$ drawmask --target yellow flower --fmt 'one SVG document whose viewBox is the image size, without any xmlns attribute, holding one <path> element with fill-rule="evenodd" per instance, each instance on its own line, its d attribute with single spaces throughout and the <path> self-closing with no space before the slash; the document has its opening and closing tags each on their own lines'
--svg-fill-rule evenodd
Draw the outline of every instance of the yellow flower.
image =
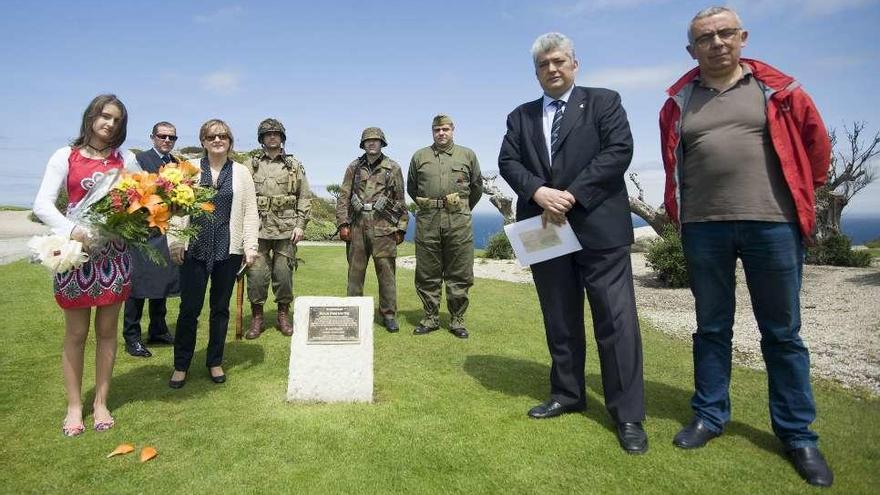
<svg viewBox="0 0 880 495">
<path fill-rule="evenodd" d="M 192 188 L 184 184 L 178 184 L 172 192 L 172 202 L 180 205 L 187 206 L 192 205 L 195 199 L 195 194 Z"/>
<path fill-rule="evenodd" d="M 120 180 L 115 187 L 115 189 L 125 191 L 129 189 L 137 188 L 139 184 L 131 175 L 127 175 Z"/>
<path fill-rule="evenodd" d="M 166 167 L 161 171 L 160 176 L 172 183 L 176 185 L 179 184 L 183 177 L 181 170 L 177 168 L 172 168 Z"/>
</svg>

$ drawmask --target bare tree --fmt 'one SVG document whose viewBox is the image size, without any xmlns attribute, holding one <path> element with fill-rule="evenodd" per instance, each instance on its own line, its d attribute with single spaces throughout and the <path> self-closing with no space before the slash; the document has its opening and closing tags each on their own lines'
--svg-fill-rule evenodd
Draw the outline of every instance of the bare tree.
<svg viewBox="0 0 880 495">
<path fill-rule="evenodd" d="M 876 179 L 876 169 L 873 160 L 880 152 L 880 132 L 876 132 L 871 138 L 864 140 L 865 122 L 854 122 L 852 128 L 844 126 L 847 141 L 841 145 L 846 149 L 839 149 L 836 130 L 831 130 L 830 137 L 833 148 L 827 183 L 816 191 L 817 238 L 823 239 L 832 234 L 841 232 L 840 223 L 843 210 L 849 203 L 853 197 Z"/>
<path fill-rule="evenodd" d="M 629 196 L 630 211 L 646 221 L 658 235 L 662 235 L 664 228 L 670 221 L 663 206 L 656 208 L 647 203 L 644 198 L 644 191 L 641 185 L 636 172 L 631 172 L 627 175 L 638 191 L 638 196 Z"/>
<path fill-rule="evenodd" d="M 490 197 L 490 201 L 500 212 L 504 219 L 504 225 L 515 222 L 515 218 L 513 200 L 502 192 L 500 188 L 495 183 L 498 173 L 490 175 L 484 175 L 480 178 L 482 179 L 484 193 Z"/>
</svg>

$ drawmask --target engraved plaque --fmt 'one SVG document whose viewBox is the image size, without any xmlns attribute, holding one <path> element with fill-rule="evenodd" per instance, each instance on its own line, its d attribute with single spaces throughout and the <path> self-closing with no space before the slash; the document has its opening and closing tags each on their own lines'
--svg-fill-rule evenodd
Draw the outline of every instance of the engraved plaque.
<svg viewBox="0 0 880 495">
<path fill-rule="evenodd" d="M 309 308 L 308 335 L 307 344 L 337 344 L 356 343 L 360 342 L 359 327 L 359 308 L 355 306 L 319 306 Z"/>
</svg>

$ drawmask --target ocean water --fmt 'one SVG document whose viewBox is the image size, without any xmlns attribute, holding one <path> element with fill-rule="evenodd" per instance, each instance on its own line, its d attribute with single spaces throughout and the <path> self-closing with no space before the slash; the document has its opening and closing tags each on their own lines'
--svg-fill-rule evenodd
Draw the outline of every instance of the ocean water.
<svg viewBox="0 0 880 495">
<path fill-rule="evenodd" d="M 842 217 L 842 228 L 845 234 L 850 237 L 854 246 L 871 240 L 880 238 L 880 215 L 851 215 Z M 494 234 L 503 230 L 503 219 L 499 213 L 475 213 L 473 217 L 474 243 L 476 248 L 485 248 L 488 241 Z M 406 239 L 412 242 L 415 226 L 415 220 L 411 215 Z M 639 217 L 632 215 L 634 228 L 648 225 L 645 221 Z"/>
</svg>

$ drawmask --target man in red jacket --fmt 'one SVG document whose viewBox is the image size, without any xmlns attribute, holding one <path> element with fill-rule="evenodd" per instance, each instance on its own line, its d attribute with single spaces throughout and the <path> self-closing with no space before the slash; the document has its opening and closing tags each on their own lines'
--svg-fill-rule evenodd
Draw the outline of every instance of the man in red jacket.
<svg viewBox="0 0 880 495">
<path fill-rule="evenodd" d="M 818 436 L 809 428 L 816 415 L 809 375 L 809 353 L 799 335 L 801 325 L 799 296 L 804 252 L 803 242 L 811 240 L 815 226 L 814 189 L 826 181 L 831 149 L 827 131 L 811 99 L 792 78 L 766 64 L 739 57 L 748 37 L 736 13 L 726 7 L 712 7 L 699 12 L 690 23 L 688 52 L 699 64 L 672 86 L 660 116 L 662 154 L 666 173 L 665 205 L 668 214 L 681 228 L 682 242 L 696 305 L 697 329 L 693 337 L 695 391 L 691 403 L 695 418 L 675 436 L 674 445 L 686 449 L 701 447 L 721 433 L 730 416 L 731 341 L 735 307 L 735 269 L 737 257 L 742 261 L 757 323 L 761 333 L 761 347 L 768 375 L 770 412 L 774 432 L 783 443 L 799 474 L 810 484 L 830 487 L 834 476 L 817 447 Z"/>
</svg>

